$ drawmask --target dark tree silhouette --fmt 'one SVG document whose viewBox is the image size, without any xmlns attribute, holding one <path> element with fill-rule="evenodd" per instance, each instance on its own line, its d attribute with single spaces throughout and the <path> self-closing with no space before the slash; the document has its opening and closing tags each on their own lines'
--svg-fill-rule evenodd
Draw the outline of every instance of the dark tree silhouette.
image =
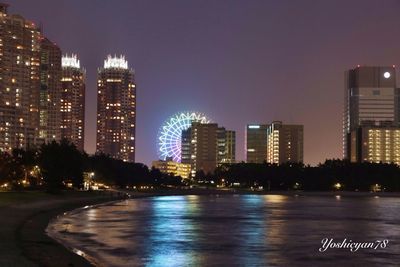
<svg viewBox="0 0 400 267">
<path fill-rule="evenodd" d="M 74 187 L 81 188 L 83 183 L 83 160 L 84 158 L 82 153 L 71 143 L 64 139 L 59 143 L 54 141 L 50 143 L 41 146 L 39 154 L 39 164 L 43 177 L 47 191 L 52 192 L 56 192 L 64 187 L 64 182 L 69 181 L 73 183 Z"/>
</svg>

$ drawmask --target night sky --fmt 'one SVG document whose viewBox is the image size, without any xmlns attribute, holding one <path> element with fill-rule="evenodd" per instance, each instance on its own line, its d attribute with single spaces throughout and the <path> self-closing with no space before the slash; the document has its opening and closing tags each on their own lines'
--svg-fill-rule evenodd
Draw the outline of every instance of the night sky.
<svg viewBox="0 0 400 267">
<path fill-rule="evenodd" d="M 87 73 L 86 128 L 85 147 L 88 153 L 95 152 L 96 110 L 96 84 L 97 68 L 102 66 L 106 54 L 124 54 L 136 73 L 137 91 L 137 161 L 148 164 L 157 157 L 156 146 L 157 133 L 163 121 L 176 112 L 190 110 L 203 112 L 220 125 L 237 131 L 237 159 L 245 159 L 244 144 L 245 125 L 249 123 L 267 123 L 273 120 L 281 120 L 285 123 L 304 124 L 305 132 L 304 163 L 315 164 L 329 158 L 342 156 L 342 120 L 344 92 L 344 71 L 357 65 L 400 65 L 400 1 L 395 0 L 323 1 L 286 1 L 282 0 L 268 1 L 205 1 L 181 0 L 138 1 L 52 0 L 17 0 L 8 2 L 10 6 L 9 13 L 20 14 L 38 24 L 42 24 L 45 35 L 60 46 L 64 53 L 77 53 Z"/>
</svg>

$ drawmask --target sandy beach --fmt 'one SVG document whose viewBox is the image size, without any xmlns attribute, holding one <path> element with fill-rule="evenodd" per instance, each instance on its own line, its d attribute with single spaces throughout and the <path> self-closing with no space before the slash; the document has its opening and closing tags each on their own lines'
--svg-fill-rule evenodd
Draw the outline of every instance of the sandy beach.
<svg viewBox="0 0 400 267">
<path fill-rule="evenodd" d="M 41 192 L 0 192 L 0 216 L 1 220 L 0 237 L 0 266 L 8 267 L 17 266 L 91 266 L 85 259 L 69 251 L 64 247 L 46 235 L 45 230 L 50 220 L 60 214 L 87 205 L 93 205 L 122 198 L 116 194 L 92 192 L 65 192 L 60 195 L 51 195 Z"/>
</svg>

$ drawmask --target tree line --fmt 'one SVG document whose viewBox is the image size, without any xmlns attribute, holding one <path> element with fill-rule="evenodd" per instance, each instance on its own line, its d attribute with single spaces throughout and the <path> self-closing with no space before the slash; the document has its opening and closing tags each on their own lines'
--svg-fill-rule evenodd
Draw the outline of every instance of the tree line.
<svg viewBox="0 0 400 267">
<path fill-rule="evenodd" d="M 47 191 L 54 192 L 64 189 L 68 183 L 72 184 L 74 188 L 83 189 L 84 177 L 84 173 L 94 173 L 94 182 L 121 187 L 143 185 L 153 185 L 157 186 L 168 185 L 181 185 L 181 178 L 162 173 L 156 169 L 149 169 L 146 165 L 139 163 L 131 163 L 116 159 L 104 154 L 89 155 L 84 152 L 79 151 L 73 143 L 63 139 L 59 143 L 54 141 L 50 143 L 44 144 L 37 149 L 14 149 L 12 153 L 0 152 L 0 186 L 4 188 L 13 189 L 29 188 L 40 189 L 46 189 Z"/>
<path fill-rule="evenodd" d="M 79 189 L 83 187 L 84 173 L 94 173 L 94 181 L 118 187 L 130 187 L 144 185 L 159 186 L 178 186 L 192 184 L 201 184 L 209 186 L 223 185 L 266 190 L 297 190 L 320 191 L 338 190 L 359 191 L 379 190 L 386 191 L 400 191 L 400 167 L 394 164 L 372 163 L 352 163 L 346 160 L 327 160 L 317 166 L 313 166 L 296 163 L 288 163 L 279 165 L 264 163 L 260 164 L 250 163 L 225 164 L 219 167 L 212 173 L 197 172 L 194 179 L 186 180 L 174 175 L 161 173 L 159 169 L 149 168 L 145 164 L 124 162 L 103 154 L 90 155 L 80 151 L 71 143 L 63 139 L 60 143 L 54 142 L 43 145 L 37 149 L 14 149 L 12 153 L 0 152 L 0 187 L 11 189 L 29 188 L 40 189 L 45 189 L 52 192 L 64 189 L 68 183 Z"/>
<path fill-rule="evenodd" d="M 224 165 L 216 169 L 214 177 L 208 176 L 203 174 L 203 178 L 223 180 L 228 184 L 239 184 L 244 187 L 261 186 L 265 189 L 270 190 L 297 190 L 320 191 L 338 190 L 357 191 L 368 191 L 372 190 L 385 191 L 400 191 L 400 170 L 399 166 L 394 164 L 374 163 L 365 162 L 361 163 L 353 163 L 346 160 L 335 159 L 328 160 L 316 166 L 305 165 L 300 163 L 288 163 L 279 165 L 266 163 L 260 164 L 244 163 Z"/>
</svg>

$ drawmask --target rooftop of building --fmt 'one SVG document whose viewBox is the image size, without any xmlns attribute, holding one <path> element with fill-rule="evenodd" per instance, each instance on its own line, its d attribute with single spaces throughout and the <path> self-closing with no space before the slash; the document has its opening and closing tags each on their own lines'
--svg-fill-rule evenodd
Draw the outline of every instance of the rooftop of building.
<svg viewBox="0 0 400 267">
<path fill-rule="evenodd" d="M 68 68 L 66 67 L 75 68 L 79 69 L 80 67 L 80 60 L 78 59 L 76 54 L 71 54 L 70 56 L 67 54 L 62 56 L 62 67 Z"/>
</svg>

